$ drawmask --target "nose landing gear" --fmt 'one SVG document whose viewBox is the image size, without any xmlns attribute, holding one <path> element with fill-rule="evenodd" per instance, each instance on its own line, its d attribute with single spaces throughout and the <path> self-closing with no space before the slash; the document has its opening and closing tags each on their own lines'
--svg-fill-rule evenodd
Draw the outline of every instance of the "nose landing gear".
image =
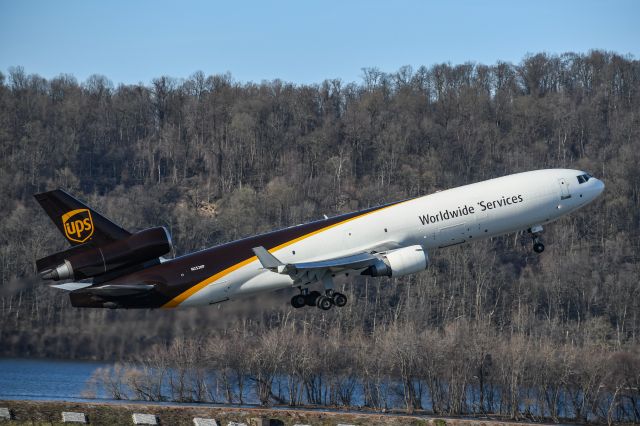
<svg viewBox="0 0 640 426">
<path fill-rule="evenodd" d="M 542 253 L 544 250 L 544 244 L 538 241 L 536 240 L 538 239 L 534 239 L 533 250 L 537 253 Z"/>
<path fill-rule="evenodd" d="M 539 235 L 543 230 L 542 226 L 540 225 L 536 225 L 531 227 L 528 231 L 532 239 L 533 243 L 533 251 L 537 253 L 541 253 L 543 252 L 545 248 L 544 244 L 540 241 Z"/>
</svg>

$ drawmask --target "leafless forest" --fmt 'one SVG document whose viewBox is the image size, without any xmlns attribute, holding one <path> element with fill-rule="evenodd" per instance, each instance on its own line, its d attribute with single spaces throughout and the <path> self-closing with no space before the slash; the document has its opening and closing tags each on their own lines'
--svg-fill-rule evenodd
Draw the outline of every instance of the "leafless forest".
<svg viewBox="0 0 640 426">
<path fill-rule="evenodd" d="M 262 404 L 319 404 L 431 411 L 438 414 L 494 413 L 517 418 L 611 422 L 640 420 L 640 61 L 598 50 L 588 54 L 528 55 L 518 64 L 463 64 L 401 69 L 392 74 L 364 68 L 362 82 L 346 84 L 335 79 L 307 86 L 278 81 L 239 84 L 229 75 L 206 76 L 198 71 L 185 81 L 161 76 L 148 85 L 115 85 L 98 74 L 81 83 L 68 74 L 47 80 L 16 67 L 0 75 L 0 356 L 110 359 L 124 364 L 96 373 L 96 381 L 117 397 L 195 401 L 245 402 L 251 395 Z M 546 228 L 544 254 L 533 254 L 528 237 L 516 234 L 432 253 L 429 270 L 409 278 L 376 280 L 362 277 L 340 283 L 351 302 L 345 308 L 324 312 L 317 309 L 294 310 L 287 304 L 293 291 L 203 309 L 139 311 L 82 310 L 70 308 L 66 295 L 40 284 L 34 277 L 34 259 L 64 247 L 64 241 L 31 197 L 33 193 L 57 187 L 68 189 L 129 230 L 164 224 L 173 234 L 177 255 L 259 232 L 515 172 L 547 167 L 572 167 L 589 171 L 606 182 L 606 192 L 594 204 Z"/>
</svg>

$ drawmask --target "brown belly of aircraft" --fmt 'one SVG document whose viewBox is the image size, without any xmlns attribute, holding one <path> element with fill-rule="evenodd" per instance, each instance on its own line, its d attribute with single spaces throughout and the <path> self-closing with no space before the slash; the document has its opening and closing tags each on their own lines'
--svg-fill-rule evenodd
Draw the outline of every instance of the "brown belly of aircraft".
<svg viewBox="0 0 640 426">
<path fill-rule="evenodd" d="M 205 250 L 184 256 L 106 281 L 109 285 L 153 284 L 154 288 L 145 293 L 116 297 L 91 294 L 90 287 L 70 293 L 72 305 L 76 307 L 150 308 L 173 307 L 208 284 L 207 279 L 255 257 L 252 248 L 262 246 L 268 249 L 285 246 L 306 237 L 370 213 L 400 203 L 398 202 L 288 228 L 231 242 Z M 205 265 L 202 269 L 195 271 L 190 270 L 194 265 Z"/>
</svg>

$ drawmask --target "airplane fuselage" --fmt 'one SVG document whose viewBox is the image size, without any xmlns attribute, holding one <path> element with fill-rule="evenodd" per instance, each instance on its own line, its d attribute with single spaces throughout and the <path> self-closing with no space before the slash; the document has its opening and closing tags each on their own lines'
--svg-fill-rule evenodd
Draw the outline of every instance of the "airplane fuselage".
<svg viewBox="0 0 640 426">
<path fill-rule="evenodd" d="M 553 221 L 593 201 L 604 189 L 603 183 L 582 171 L 563 169 L 547 169 L 515 174 L 438 192 L 433 194 L 317 221 L 247 238 L 169 260 L 108 280 L 108 284 L 145 283 L 155 285 L 154 290 L 149 293 L 125 299 L 119 307 L 162 307 L 169 308 L 216 304 L 261 292 L 270 291 L 302 285 L 289 275 L 265 268 L 251 249 L 262 246 L 282 262 L 294 264 L 348 256 L 354 253 L 380 253 L 410 246 L 418 245 L 427 251 L 528 229 Z M 90 306 L 103 307 L 103 302 L 85 295 L 70 293 L 73 306 Z"/>
</svg>

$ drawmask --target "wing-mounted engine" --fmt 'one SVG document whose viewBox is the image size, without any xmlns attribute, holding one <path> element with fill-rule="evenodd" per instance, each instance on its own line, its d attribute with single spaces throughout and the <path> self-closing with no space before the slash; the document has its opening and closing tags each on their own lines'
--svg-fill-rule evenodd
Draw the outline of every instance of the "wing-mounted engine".
<svg viewBox="0 0 640 426">
<path fill-rule="evenodd" d="M 274 256 L 263 247 L 257 247 L 253 250 L 264 268 L 282 274 L 287 274 L 297 283 L 307 284 L 314 281 L 320 281 L 326 276 L 351 271 L 357 271 L 364 275 L 368 275 L 376 277 L 382 276 L 397 277 L 419 272 L 427 268 L 428 262 L 428 255 L 421 245 L 415 245 L 380 253 L 370 253 L 364 252 L 342 257 L 316 261 L 299 263 L 283 263 Z"/>
<path fill-rule="evenodd" d="M 381 256 L 375 262 L 361 273 L 363 275 L 369 275 L 375 277 L 383 276 L 394 277 L 398 277 L 415 273 L 426 269 L 428 265 L 428 255 L 421 245 L 415 245 L 387 252 L 377 256 Z"/>
<path fill-rule="evenodd" d="M 98 246 L 75 246 L 68 250 L 51 255 L 36 262 L 38 271 L 43 279 L 59 280 L 68 279 L 83 279 L 98 276 L 119 269 L 141 264 L 155 259 L 170 252 L 172 248 L 172 243 L 168 231 L 163 227 L 155 227 L 138 232 L 121 239 Z"/>
</svg>

